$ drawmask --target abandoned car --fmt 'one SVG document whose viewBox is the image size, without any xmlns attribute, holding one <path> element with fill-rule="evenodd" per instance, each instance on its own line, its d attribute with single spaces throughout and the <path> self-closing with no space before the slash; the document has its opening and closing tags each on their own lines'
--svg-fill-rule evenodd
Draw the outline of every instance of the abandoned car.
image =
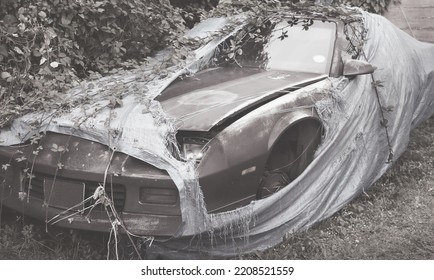
<svg viewBox="0 0 434 280">
<path fill-rule="evenodd" d="M 366 62 L 345 57 L 348 42 L 344 33 L 344 25 L 336 20 L 301 20 L 297 25 L 292 18 L 292 25 L 285 20 L 270 23 L 256 35 L 241 39 L 238 48 L 233 52 L 236 33 L 226 36 L 216 47 L 212 61 L 197 73 L 178 77 L 156 98 L 165 113 L 180 123 L 176 137 L 178 145 L 172 149 L 180 161 L 194 161 L 208 214 L 232 210 L 271 195 L 287 185 L 304 171 L 311 161 L 322 139 L 322 123 L 313 104 L 328 94 L 327 77 L 350 77 L 372 73 L 375 68 Z M 101 205 L 93 206 L 96 200 L 95 193 L 100 186 L 104 187 L 125 227 L 135 235 L 174 236 L 182 222 L 178 189 L 167 172 L 122 152 L 116 152 L 110 157 L 102 156 L 108 152 L 107 145 L 79 137 L 47 131 L 40 142 L 30 140 L 20 144 L 0 147 L 0 161 L 3 168 L 0 172 L 2 205 L 47 222 L 60 213 L 75 219 L 63 219 L 58 224 L 65 227 L 108 232 L 111 227 L 106 211 Z M 148 224 L 145 228 L 134 226 L 144 221 Z M 106 183 L 107 172 L 115 175 Z M 323 88 L 323 91 L 310 91 L 309 88 Z M 69 143 L 65 147 L 57 143 Z"/>
</svg>

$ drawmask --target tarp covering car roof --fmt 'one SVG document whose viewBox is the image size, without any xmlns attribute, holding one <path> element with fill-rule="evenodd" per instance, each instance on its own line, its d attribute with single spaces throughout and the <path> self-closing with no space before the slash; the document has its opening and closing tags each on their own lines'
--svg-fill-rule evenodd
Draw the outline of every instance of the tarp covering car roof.
<svg viewBox="0 0 434 280">
<path fill-rule="evenodd" d="M 179 75 L 198 71 L 212 56 L 213 49 L 224 37 L 219 37 L 200 50 L 195 60 L 180 67 L 169 69 L 164 78 L 159 77 L 152 81 L 141 78 L 152 73 L 151 69 L 85 83 L 68 93 L 72 102 L 79 102 L 80 106 L 54 115 L 38 113 L 28 114 L 14 121 L 11 127 L 0 131 L 0 145 L 11 145 L 21 143 L 40 131 L 50 131 L 73 135 L 108 145 L 111 149 L 125 153 L 168 171 L 179 190 L 183 223 L 176 237 L 163 243 L 156 242 L 151 246 L 173 256 L 194 253 L 210 256 L 229 256 L 268 248 L 280 242 L 287 233 L 307 228 L 330 216 L 370 186 L 383 174 L 406 148 L 411 129 L 434 113 L 434 46 L 416 41 L 390 23 L 385 18 L 359 11 L 363 16 L 363 24 L 368 33 L 363 49 L 367 61 L 378 68 L 373 75 L 360 76 L 351 80 L 344 78 L 327 78 L 318 88 L 312 87 L 303 90 L 324 90 L 324 84 L 331 85 L 332 90 L 327 98 L 317 103 L 316 108 L 325 128 L 324 139 L 313 160 L 304 173 L 279 192 L 265 199 L 256 201 L 233 211 L 214 214 L 207 213 L 198 181 L 194 163 L 177 160 L 168 149 L 169 144 L 175 141 L 174 137 L 178 124 L 176 120 L 168 117 L 158 102 L 153 99 Z M 206 32 L 221 28 L 227 22 L 223 18 L 210 21 L 193 35 L 201 36 Z M 118 90 L 122 96 L 122 106 L 107 106 L 111 102 L 105 92 Z M 386 131 L 382 113 L 388 121 Z M 384 111 L 380 105 L 392 109 Z"/>
</svg>

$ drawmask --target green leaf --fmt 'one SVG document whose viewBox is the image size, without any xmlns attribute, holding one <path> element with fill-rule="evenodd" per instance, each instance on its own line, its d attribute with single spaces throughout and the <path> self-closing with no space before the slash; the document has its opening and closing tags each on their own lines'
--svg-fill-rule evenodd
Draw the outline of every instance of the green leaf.
<svg viewBox="0 0 434 280">
<path fill-rule="evenodd" d="M 24 55 L 24 53 L 20 48 L 16 46 L 17 47 L 14 47 L 15 52 L 17 52 L 19 54 Z"/>
<path fill-rule="evenodd" d="M 33 50 L 32 54 L 34 55 L 32 56 L 39 57 L 42 55 L 39 51 L 40 50 L 34 49 L 36 50 Z"/>
<path fill-rule="evenodd" d="M 94 3 L 94 7 L 98 8 L 99 7 L 105 4 L 103 3 L 105 2 L 100 1 L 98 1 Z"/>
<path fill-rule="evenodd" d="M 45 19 L 47 16 L 47 15 L 44 11 L 40 11 L 38 14 L 41 18 Z"/>
<path fill-rule="evenodd" d="M 53 143 L 52 146 L 51 151 L 56 152 L 58 151 L 58 145 L 55 143 Z"/>
<path fill-rule="evenodd" d="M 6 72 L 2 72 L 0 75 L 2 79 L 7 79 L 11 77 L 10 73 Z"/>
<path fill-rule="evenodd" d="M 67 13 L 62 13 L 61 22 L 61 24 L 66 26 L 71 24 L 72 20 L 74 16 L 72 13 L 66 14 Z"/>
</svg>

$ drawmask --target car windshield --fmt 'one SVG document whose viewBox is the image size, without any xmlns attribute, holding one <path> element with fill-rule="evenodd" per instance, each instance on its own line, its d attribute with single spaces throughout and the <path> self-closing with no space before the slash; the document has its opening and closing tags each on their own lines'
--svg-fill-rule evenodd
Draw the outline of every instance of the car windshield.
<svg viewBox="0 0 434 280">
<path fill-rule="evenodd" d="M 278 70 L 293 71 L 325 74 L 329 74 L 334 44 L 336 37 L 336 24 L 332 22 L 311 21 L 303 24 L 301 23 L 294 25 L 285 21 L 271 24 L 267 27 L 256 30 L 261 32 L 261 39 L 245 30 L 242 33 L 230 38 L 221 46 L 219 54 L 216 60 L 220 66 L 230 67 L 234 66 L 245 67 L 253 67 L 271 70 Z M 236 38 L 240 38 L 239 48 L 234 48 Z M 227 56 L 232 52 L 235 54 Z"/>
</svg>

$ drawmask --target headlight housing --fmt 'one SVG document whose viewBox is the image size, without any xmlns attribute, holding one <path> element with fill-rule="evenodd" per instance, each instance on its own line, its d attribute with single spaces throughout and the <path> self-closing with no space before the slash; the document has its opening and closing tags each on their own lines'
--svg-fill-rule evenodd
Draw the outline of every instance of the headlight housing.
<svg viewBox="0 0 434 280">
<path fill-rule="evenodd" d="M 183 139 L 182 137 L 181 150 L 181 155 L 183 159 L 188 161 L 193 160 L 197 161 L 195 162 L 200 162 L 200 161 L 203 157 L 208 149 L 207 144 L 207 143 L 211 140 L 203 137 L 184 137 Z"/>
</svg>

